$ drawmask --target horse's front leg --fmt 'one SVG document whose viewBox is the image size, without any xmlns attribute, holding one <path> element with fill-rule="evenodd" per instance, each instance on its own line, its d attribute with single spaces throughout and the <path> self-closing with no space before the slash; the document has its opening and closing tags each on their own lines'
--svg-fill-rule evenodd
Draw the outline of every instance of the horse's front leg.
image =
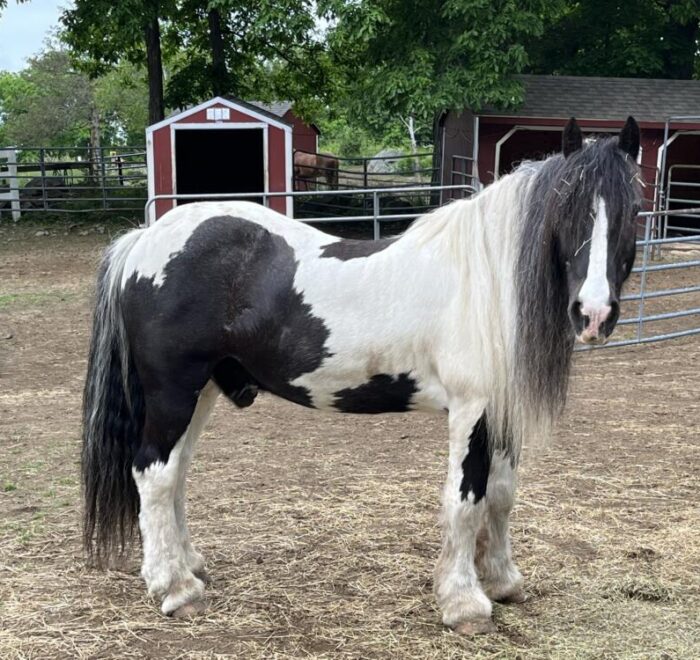
<svg viewBox="0 0 700 660">
<path fill-rule="evenodd" d="M 449 431 L 450 438 L 448 474 L 443 497 L 443 548 L 435 572 L 435 594 L 443 616 L 443 623 L 463 634 L 469 634 L 492 631 L 494 626 L 491 620 L 491 602 L 482 589 L 475 568 L 475 559 L 477 535 L 483 523 L 486 507 L 485 497 L 489 470 L 489 449 L 485 423 L 486 400 L 478 400 L 473 402 L 450 406 Z"/>
<path fill-rule="evenodd" d="M 511 546 L 509 534 L 509 519 L 514 500 L 517 483 L 516 464 L 514 459 L 497 451 L 492 457 L 486 497 L 487 510 L 484 524 L 479 533 L 477 544 L 477 569 L 485 592 L 493 601 L 521 603 L 527 598 L 522 588 L 523 578 L 512 559 Z"/>
</svg>

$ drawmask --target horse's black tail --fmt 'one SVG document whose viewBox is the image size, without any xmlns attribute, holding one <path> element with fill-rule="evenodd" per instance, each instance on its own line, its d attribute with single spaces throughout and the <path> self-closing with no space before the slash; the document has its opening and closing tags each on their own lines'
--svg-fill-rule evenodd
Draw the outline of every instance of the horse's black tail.
<svg viewBox="0 0 700 660">
<path fill-rule="evenodd" d="M 101 563 L 111 557 L 125 554 L 131 541 L 139 509 L 139 498 L 131 472 L 132 461 L 140 443 L 144 420 L 143 390 L 132 361 L 121 310 L 121 281 L 126 259 L 142 230 L 134 230 L 113 243 L 103 259 L 97 282 L 96 301 L 83 404 L 82 480 L 84 504 L 83 543 L 90 557 Z"/>
</svg>

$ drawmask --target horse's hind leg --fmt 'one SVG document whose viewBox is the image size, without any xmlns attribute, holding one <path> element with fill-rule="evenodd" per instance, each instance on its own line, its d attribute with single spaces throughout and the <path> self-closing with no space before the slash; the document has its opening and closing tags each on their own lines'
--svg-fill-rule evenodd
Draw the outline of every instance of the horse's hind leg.
<svg viewBox="0 0 700 660">
<path fill-rule="evenodd" d="M 219 395 L 219 388 L 210 380 L 199 396 L 194 413 L 182 440 L 183 444 L 179 462 L 179 470 L 174 502 L 176 519 L 187 566 L 192 573 L 197 577 L 204 580 L 206 578 L 205 561 L 201 554 L 195 550 L 192 544 L 186 520 L 186 477 L 196 443 Z"/>
<path fill-rule="evenodd" d="M 498 452 L 492 457 L 486 497 L 487 510 L 484 525 L 480 531 L 477 544 L 477 568 L 485 591 L 492 600 L 504 602 L 522 602 L 526 599 L 522 588 L 523 580 L 522 575 L 513 562 L 509 534 L 509 517 L 513 505 L 517 481 L 516 468 L 510 457 Z"/>
<path fill-rule="evenodd" d="M 163 598 L 162 611 L 166 614 L 171 614 L 181 607 L 201 599 L 205 585 L 189 568 L 176 513 L 175 503 L 182 472 L 182 467 L 187 461 L 188 446 L 187 439 L 188 428 L 193 417 L 199 394 L 199 388 L 162 380 L 145 387 L 146 413 L 142 443 L 132 468 L 140 499 L 139 523 L 143 545 L 143 563 L 141 571 L 151 595 Z"/>
<path fill-rule="evenodd" d="M 494 627 L 491 621 L 491 602 L 482 589 L 475 568 L 476 541 L 478 532 L 482 524 L 486 508 L 485 495 L 489 469 L 488 443 L 485 435 L 484 412 L 486 400 L 479 400 L 469 404 L 451 406 L 449 415 L 450 441 L 448 474 L 443 497 L 443 548 L 436 568 L 434 587 L 437 600 L 442 612 L 444 624 L 463 634 L 469 634 L 492 631 Z"/>
</svg>

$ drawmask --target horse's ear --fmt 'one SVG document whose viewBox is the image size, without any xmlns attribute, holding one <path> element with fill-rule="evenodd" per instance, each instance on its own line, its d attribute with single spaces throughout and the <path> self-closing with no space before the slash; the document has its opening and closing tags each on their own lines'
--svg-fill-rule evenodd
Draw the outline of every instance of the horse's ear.
<svg viewBox="0 0 700 660">
<path fill-rule="evenodd" d="M 562 147 L 563 155 L 567 158 L 574 152 L 582 148 L 583 139 L 581 131 L 574 117 L 572 117 L 566 125 L 563 132 L 562 139 Z"/>
<path fill-rule="evenodd" d="M 640 144 L 640 130 L 638 124 L 632 116 L 629 116 L 624 126 L 619 135 L 618 142 L 620 148 L 631 156 L 633 160 L 636 160 L 639 152 Z"/>
</svg>

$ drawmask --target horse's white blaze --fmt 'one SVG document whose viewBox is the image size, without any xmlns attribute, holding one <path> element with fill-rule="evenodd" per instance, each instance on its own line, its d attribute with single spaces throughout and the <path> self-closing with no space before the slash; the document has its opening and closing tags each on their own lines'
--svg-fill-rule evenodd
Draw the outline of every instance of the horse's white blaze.
<svg viewBox="0 0 700 660">
<path fill-rule="evenodd" d="M 604 198 L 598 197 L 596 212 L 591 238 L 588 268 L 586 278 L 579 292 L 579 299 L 582 305 L 582 314 L 590 316 L 596 315 L 606 307 L 609 313 L 610 288 L 607 273 L 608 249 L 608 218 Z"/>
</svg>

